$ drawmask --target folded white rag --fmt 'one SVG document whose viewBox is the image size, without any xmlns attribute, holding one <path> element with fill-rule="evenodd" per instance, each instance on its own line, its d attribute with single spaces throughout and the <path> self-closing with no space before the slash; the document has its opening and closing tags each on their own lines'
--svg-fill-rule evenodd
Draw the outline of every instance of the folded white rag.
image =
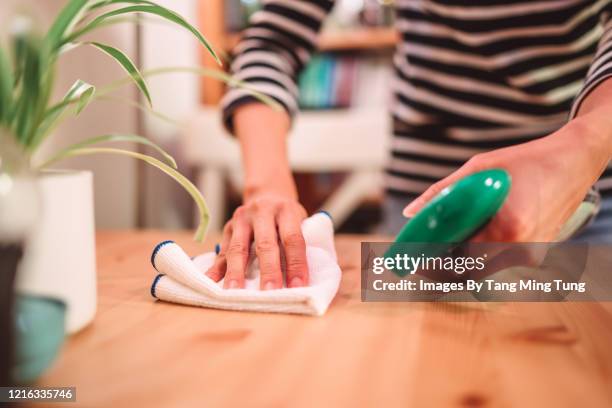
<svg viewBox="0 0 612 408">
<path fill-rule="evenodd" d="M 334 244 L 334 234 L 332 221 L 326 213 L 320 212 L 303 221 L 302 230 L 307 246 L 306 253 L 309 272 L 309 286 L 297 288 L 284 288 L 265 291 L 259 290 L 259 269 L 257 259 L 251 254 L 244 289 L 223 289 L 223 280 L 215 282 L 204 274 L 214 262 L 216 256 L 215 252 L 205 253 L 192 259 L 175 243 L 171 241 L 162 242 L 154 249 L 151 259 L 153 266 L 160 273 L 154 279 L 151 289 L 151 295 L 160 300 L 183 304 L 221 309 L 313 315 L 323 315 L 337 292 L 341 278 L 341 271 L 338 265 Z"/>
</svg>

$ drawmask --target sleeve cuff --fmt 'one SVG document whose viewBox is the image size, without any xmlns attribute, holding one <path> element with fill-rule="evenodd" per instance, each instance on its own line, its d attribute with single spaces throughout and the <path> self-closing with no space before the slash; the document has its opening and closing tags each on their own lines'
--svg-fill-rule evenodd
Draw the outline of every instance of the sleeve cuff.
<svg viewBox="0 0 612 408">
<path fill-rule="evenodd" d="M 225 95 L 222 101 L 223 125 L 230 134 L 235 136 L 235 132 L 233 120 L 234 114 L 237 109 L 242 106 L 253 103 L 263 103 L 258 99 L 246 90 L 238 88 L 231 88 Z M 249 84 L 257 91 L 275 100 L 289 115 L 292 123 L 295 116 L 298 110 L 297 101 L 283 88 L 266 84 Z"/>
<path fill-rule="evenodd" d="M 597 73 L 594 78 L 590 78 L 574 100 L 570 113 L 569 117 L 570 121 L 576 117 L 581 105 L 591 92 L 597 88 L 600 84 L 612 77 L 612 62 L 608 63 L 606 68 Z"/>
</svg>

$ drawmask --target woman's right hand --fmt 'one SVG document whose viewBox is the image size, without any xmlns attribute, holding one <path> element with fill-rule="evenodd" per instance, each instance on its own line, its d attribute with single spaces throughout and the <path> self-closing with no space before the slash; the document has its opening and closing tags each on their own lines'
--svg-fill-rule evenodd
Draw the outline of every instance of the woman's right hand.
<svg viewBox="0 0 612 408">
<path fill-rule="evenodd" d="M 276 193 L 261 193 L 249 197 L 235 212 L 224 228 L 220 251 L 213 266 L 205 273 L 216 282 L 224 278 L 224 288 L 243 288 L 251 245 L 254 241 L 255 253 L 259 260 L 260 272 L 260 286 L 262 290 L 283 288 L 283 277 L 281 267 L 281 245 L 285 253 L 286 263 L 286 277 L 287 287 L 299 287 L 308 285 L 308 270 L 306 258 L 306 246 L 301 230 L 301 224 L 307 215 L 305 210 L 296 199 L 288 195 Z"/>
<path fill-rule="evenodd" d="M 244 182 L 244 204 L 236 210 L 231 219 L 224 228 L 220 251 L 213 266 L 207 271 L 207 275 L 216 281 L 224 279 L 224 288 L 243 288 L 251 244 L 254 243 L 255 251 L 260 267 L 260 287 L 264 290 L 283 288 L 283 276 L 281 268 L 281 246 L 284 250 L 286 265 L 286 281 L 288 287 L 308 286 L 308 273 L 305 242 L 301 230 L 301 223 L 306 217 L 306 210 L 299 204 L 297 190 L 289 164 L 286 141 L 290 126 L 290 116 L 284 111 L 279 111 L 260 103 L 248 103 L 236 109 L 233 120 L 236 135 L 240 143 L 243 158 Z"/>
</svg>

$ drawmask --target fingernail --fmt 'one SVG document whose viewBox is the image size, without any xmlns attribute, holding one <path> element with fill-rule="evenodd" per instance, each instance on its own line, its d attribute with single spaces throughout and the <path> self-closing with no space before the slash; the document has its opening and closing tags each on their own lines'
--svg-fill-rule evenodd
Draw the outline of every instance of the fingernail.
<svg viewBox="0 0 612 408">
<path fill-rule="evenodd" d="M 237 280 L 230 280 L 228 283 L 227 288 L 230 289 L 235 289 L 239 288 L 239 284 Z"/>
<path fill-rule="evenodd" d="M 276 286 L 271 280 L 264 285 L 264 290 L 273 290 L 277 287 Z"/>
<path fill-rule="evenodd" d="M 404 217 L 408 217 L 409 218 L 414 216 L 416 211 L 417 204 L 418 203 L 414 202 L 405 207 L 402 213 Z"/>
<path fill-rule="evenodd" d="M 221 248 L 219 243 L 218 242 L 215 246 L 215 253 L 217 256 L 220 252 Z"/>
<path fill-rule="evenodd" d="M 289 285 L 290 288 L 302 287 L 303 285 L 303 281 L 301 278 L 296 276 L 291 279 Z"/>
</svg>

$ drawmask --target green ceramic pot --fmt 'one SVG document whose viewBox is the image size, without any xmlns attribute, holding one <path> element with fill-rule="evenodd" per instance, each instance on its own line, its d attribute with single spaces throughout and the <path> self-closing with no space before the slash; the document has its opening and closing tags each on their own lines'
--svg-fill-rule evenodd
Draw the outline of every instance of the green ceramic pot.
<svg viewBox="0 0 612 408">
<path fill-rule="evenodd" d="M 51 365 L 58 353 L 64 340 L 65 334 L 65 321 L 66 307 L 64 303 L 54 299 L 30 296 L 18 296 L 15 305 L 15 346 L 16 350 L 12 375 L 14 381 L 21 384 L 35 381 Z"/>
</svg>

